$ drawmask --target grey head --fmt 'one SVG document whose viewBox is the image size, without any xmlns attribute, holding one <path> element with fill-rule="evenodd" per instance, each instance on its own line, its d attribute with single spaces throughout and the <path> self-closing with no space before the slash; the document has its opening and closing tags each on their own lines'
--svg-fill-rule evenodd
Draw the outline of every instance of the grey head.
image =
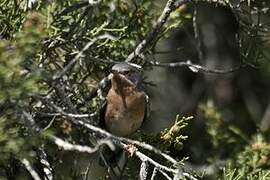
<svg viewBox="0 0 270 180">
<path fill-rule="evenodd" d="M 115 64 L 112 68 L 112 73 L 118 73 L 123 75 L 129 80 L 133 83 L 139 88 L 141 87 L 142 79 L 142 75 L 138 65 L 133 64 L 129 63 L 128 63 L 123 62 Z"/>
</svg>

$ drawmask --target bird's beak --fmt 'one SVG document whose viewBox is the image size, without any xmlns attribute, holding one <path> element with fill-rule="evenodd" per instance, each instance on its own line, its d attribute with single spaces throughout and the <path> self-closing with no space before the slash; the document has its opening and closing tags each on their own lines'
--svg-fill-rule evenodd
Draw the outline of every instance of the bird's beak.
<svg viewBox="0 0 270 180">
<path fill-rule="evenodd" d="M 119 77 L 119 73 L 115 71 L 113 71 L 109 74 L 108 78 L 111 80 L 113 77 L 118 75 Z"/>
</svg>

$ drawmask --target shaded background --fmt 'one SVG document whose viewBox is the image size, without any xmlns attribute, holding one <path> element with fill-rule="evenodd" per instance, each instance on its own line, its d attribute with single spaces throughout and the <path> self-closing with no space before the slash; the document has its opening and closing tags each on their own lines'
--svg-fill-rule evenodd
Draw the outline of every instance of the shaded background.
<svg viewBox="0 0 270 180">
<path fill-rule="evenodd" d="M 164 128 L 172 125 L 177 114 L 184 116 L 194 116 L 184 134 L 190 136 L 184 144 L 184 150 L 179 154 L 188 156 L 191 163 L 198 165 L 207 164 L 213 155 L 211 141 L 207 132 L 206 122 L 202 113 L 199 109 L 199 105 L 212 102 L 220 112 L 225 122 L 237 126 L 250 140 L 252 135 L 256 132 L 257 127 L 261 127 L 265 130 L 268 129 L 270 119 L 269 108 L 270 89 L 269 59 L 266 57 L 260 61 L 261 65 L 247 66 L 240 69 L 235 72 L 223 74 L 199 73 L 195 73 L 187 68 L 162 68 L 156 67 L 151 71 L 146 73 L 147 78 L 152 81 L 157 86 L 147 88 L 151 98 L 151 104 L 152 110 L 150 119 L 147 123 L 146 127 L 147 131 L 156 133 Z M 239 29 L 237 18 L 230 9 L 220 6 L 213 5 L 205 3 L 199 3 L 197 7 L 197 16 L 198 28 L 200 36 L 202 58 L 198 53 L 198 41 L 194 39 L 193 22 L 188 22 L 185 27 L 174 30 L 167 39 L 160 42 L 157 47 L 157 51 L 168 52 L 164 54 L 155 54 L 154 58 L 161 62 L 174 62 L 191 60 L 191 62 L 213 69 L 227 70 L 238 67 L 241 63 L 237 36 Z M 221 157 L 225 159 L 233 151 L 228 147 L 221 153 Z M 269 12 L 263 15 L 262 22 L 266 22 L 269 16 Z M 252 62 L 256 59 L 249 59 L 247 60 Z M 192 8 L 187 11 L 193 12 Z M 254 16 L 254 21 L 256 21 L 256 16 Z M 270 39 L 267 35 L 266 39 Z M 153 59 L 153 55 L 149 57 Z"/>
<path fill-rule="evenodd" d="M 150 97 L 151 107 L 150 117 L 142 128 L 147 136 L 159 137 L 158 141 L 150 138 L 145 141 L 165 151 L 177 159 L 189 158 L 183 167 L 206 172 L 205 179 L 216 179 L 222 177 L 219 167 L 215 168 L 215 163 L 224 167 L 226 162 L 232 161 L 233 169 L 227 168 L 231 174 L 236 167 L 243 176 L 264 170 L 269 173 L 270 166 L 269 162 L 270 156 L 269 131 L 270 120 L 269 85 L 270 74 L 269 57 L 269 31 L 263 28 L 269 28 L 269 3 L 265 1 L 241 1 L 241 7 L 234 7 L 234 13 L 228 8 L 217 4 L 203 3 L 197 4 L 197 24 L 199 38 L 194 38 L 194 21 L 192 20 L 195 4 L 191 3 L 181 7 L 172 13 L 170 20 L 166 24 L 166 28 L 174 22 L 183 21 L 175 28 L 171 28 L 163 38 L 145 52 L 147 60 L 166 62 L 184 62 L 188 60 L 211 69 L 227 70 L 242 65 L 246 66 L 232 73 L 215 74 L 204 72 L 193 72 L 186 67 L 176 68 L 145 67 L 145 76 L 154 86 L 146 85 L 146 90 Z M 47 97 L 54 103 L 68 112 L 86 114 L 99 110 L 100 99 L 92 97 L 91 92 L 102 78 L 108 75 L 111 64 L 95 59 L 110 60 L 124 60 L 130 52 L 151 30 L 166 1 L 155 1 L 155 7 L 151 1 L 122 1 L 114 0 L 101 2 L 100 6 L 92 6 L 86 1 L 69 0 L 71 1 L 34 1 L 33 7 L 28 7 L 29 1 L 2 1 L 4 6 L 0 8 L 4 15 L 0 21 L 1 29 L 0 58 L 0 145 L 4 144 L 4 148 L 0 147 L 0 179 L 30 179 L 30 175 L 19 160 L 26 157 L 32 160 L 34 168 L 43 176 L 37 153 L 39 148 L 44 148 L 48 154 L 48 159 L 52 165 L 56 179 L 80 179 L 88 172 L 88 179 L 105 179 L 107 170 L 98 164 L 98 153 L 91 155 L 73 152 L 67 152 L 33 131 L 36 125 L 40 128 L 45 128 L 52 120 L 52 116 L 47 114 L 57 111 L 48 103 L 35 98 L 35 95 Z M 60 113 L 45 133 L 52 133 L 72 143 L 93 146 L 99 138 L 96 134 L 74 124 Z M 160 131 L 173 125 L 177 114 L 181 116 L 194 116 L 182 133 L 189 136 L 182 149 L 162 146 L 159 135 Z M 121 40 L 99 40 L 84 52 L 84 57 L 77 63 L 57 82 L 51 79 L 65 68 L 90 40 L 108 32 Z M 136 158 L 132 158 L 126 172 L 129 179 L 138 179 L 140 161 Z M 28 112 L 34 118 L 32 125 L 22 112 Z M 90 123 L 97 125 L 98 117 L 85 119 Z M 144 135 L 140 132 L 132 138 L 144 141 Z M 148 152 L 148 155 L 165 164 L 160 158 Z"/>
</svg>

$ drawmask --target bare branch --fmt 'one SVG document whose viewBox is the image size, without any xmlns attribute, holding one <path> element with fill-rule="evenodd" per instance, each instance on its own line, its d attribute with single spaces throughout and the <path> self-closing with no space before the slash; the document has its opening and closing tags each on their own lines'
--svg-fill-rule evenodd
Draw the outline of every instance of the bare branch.
<svg viewBox="0 0 270 180">
<path fill-rule="evenodd" d="M 174 174 L 178 172 L 175 169 L 169 168 L 166 166 L 160 164 L 155 161 L 149 157 L 137 150 L 136 149 L 135 154 L 141 161 L 146 161 L 152 164 L 156 167 L 157 167 L 159 171 L 162 170 L 172 173 L 174 173 Z"/>
<path fill-rule="evenodd" d="M 182 0 L 177 2 L 177 6 L 175 5 L 176 0 L 168 0 L 164 9 L 163 10 L 162 14 L 161 14 L 153 28 L 153 29 L 149 35 L 143 40 L 139 43 L 133 52 L 127 57 L 125 61 L 128 62 L 134 62 L 136 58 L 141 56 L 144 51 L 155 39 L 159 34 L 163 26 L 167 21 L 169 17 L 171 12 L 177 7 L 183 4 L 187 2 L 187 0 Z"/>
<path fill-rule="evenodd" d="M 53 170 L 51 164 L 49 163 L 47 155 L 43 148 L 39 148 L 38 153 L 38 155 L 40 159 L 40 163 L 42 164 L 43 168 L 44 175 L 44 179 L 49 180 L 53 180 Z"/>
<path fill-rule="evenodd" d="M 50 128 L 55 120 L 56 116 L 54 114 L 52 119 L 44 129 L 43 127 L 43 131 L 45 131 Z"/>
<path fill-rule="evenodd" d="M 157 172 L 157 167 L 155 167 L 152 173 L 151 180 L 154 180 L 155 176 L 156 178 Z"/>
<path fill-rule="evenodd" d="M 142 161 L 140 169 L 140 173 L 139 174 L 140 180 L 146 180 L 147 179 L 148 167 L 148 162 L 146 161 Z"/>
<path fill-rule="evenodd" d="M 119 141 L 131 144 L 136 145 L 140 147 L 153 152 L 160 155 L 167 160 L 172 163 L 176 165 L 177 165 L 177 161 L 175 159 L 168 155 L 164 153 L 158 149 L 151 145 L 147 144 L 143 142 L 138 141 L 129 139 L 128 138 L 120 137 L 114 135 L 102 129 L 92 125 L 80 120 L 77 120 L 75 121 L 88 129 L 92 131 L 100 134 L 101 135 L 105 136 L 109 138 L 111 138 L 119 142 Z"/>
<path fill-rule="evenodd" d="M 179 164 L 175 159 L 159 150 L 153 146 L 140 141 L 132 140 L 127 138 L 121 137 L 116 136 L 102 129 L 90 124 L 85 122 L 79 118 L 73 119 L 75 118 L 71 116 L 68 116 L 69 113 L 64 112 L 61 108 L 51 103 L 49 104 L 53 106 L 53 108 L 64 116 L 69 117 L 69 118 L 74 124 L 81 125 L 89 130 L 107 138 L 114 140 L 117 143 L 123 148 L 126 146 L 123 143 L 136 145 L 142 148 L 153 152 L 161 156 L 171 163 L 173 164 L 174 169 L 168 167 L 160 164 L 155 161 L 149 157 L 137 150 L 135 151 L 135 155 L 142 161 L 149 162 L 155 166 L 156 167 L 158 167 L 158 170 L 163 170 L 170 173 L 177 174 L 179 173 L 179 169 L 181 168 Z M 87 146 L 75 145 L 68 143 L 61 139 L 54 136 L 49 136 L 53 141 L 56 144 L 66 150 L 73 150 L 81 152 L 91 153 L 96 152 L 99 148 L 100 145 L 106 143 L 106 144 L 110 142 L 111 143 L 111 141 L 99 141 L 97 145 L 95 147 L 91 148 Z M 112 144 L 107 144 L 113 149 L 115 148 Z M 189 174 L 185 174 L 187 175 L 193 176 Z M 186 175 L 184 174 L 183 174 L 184 177 Z"/>
<path fill-rule="evenodd" d="M 106 139 L 100 140 L 95 147 L 92 148 L 88 146 L 84 146 L 75 144 L 72 144 L 61 139 L 55 136 L 49 136 L 50 139 L 58 146 L 68 151 L 77 151 L 83 153 L 87 153 L 91 154 L 99 150 L 99 148 L 102 144 L 106 144 L 111 147 L 110 148 L 114 149 L 114 146 L 110 140 Z M 176 175 L 178 175 L 180 171 L 177 169 L 170 168 L 160 164 L 144 154 L 136 149 L 135 152 L 135 156 L 137 156 L 142 162 L 141 166 L 140 175 L 141 179 L 146 179 L 147 173 L 148 162 L 154 165 L 158 171 L 162 173 L 167 179 L 171 179 L 167 173 L 166 172 L 172 173 Z M 196 178 L 191 175 L 187 173 L 182 173 L 182 175 L 193 180 L 197 180 Z"/>
<path fill-rule="evenodd" d="M 196 48 L 197 48 L 199 60 L 202 61 L 203 58 L 202 43 L 200 35 L 201 34 L 199 30 L 198 23 L 198 6 L 196 2 L 194 4 L 193 19 L 193 25 L 194 33 L 194 37 L 197 43 Z"/>
<path fill-rule="evenodd" d="M 34 180 L 41 180 L 41 179 L 38 174 L 31 166 L 30 162 L 28 160 L 24 158 L 25 159 L 21 160 L 21 162 L 25 167 L 31 175 Z"/>
<path fill-rule="evenodd" d="M 64 149 L 64 150 L 71 151 L 76 151 L 84 153 L 88 153 L 90 154 L 94 153 L 99 150 L 99 147 L 104 144 L 108 145 L 112 150 L 115 149 L 115 148 L 111 141 L 109 140 L 102 140 L 98 141 L 96 146 L 92 148 L 88 146 L 85 146 L 72 144 L 61 139 L 55 136 L 49 136 L 50 139 L 58 146 Z"/>
<path fill-rule="evenodd" d="M 56 80 L 60 78 L 69 71 L 76 62 L 82 57 L 83 57 L 83 53 L 87 50 L 95 43 L 99 40 L 104 39 L 108 39 L 115 40 L 115 37 L 112 36 L 108 34 L 104 34 L 104 35 L 99 36 L 93 39 L 85 45 L 83 49 L 69 62 L 67 66 L 64 67 L 62 71 L 58 74 L 54 76 L 53 77 L 54 80 Z"/>
<path fill-rule="evenodd" d="M 226 70 L 216 69 L 210 69 L 206 67 L 196 64 L 194 64 L 189 60 L 185 62 L 179 62 L 163 63 L 155 61 L 150 61 L 150 63 L 152 66 L 165 67 L 173 68 L 182 67 L 187 67 L 192 71 L 196 73 L 199 72 L 209 73 L 216 74 L 221 74 L 232 73 L 236 71 L 237 71 L 243 67 L 247 66 L 244 64 L 237 66 L 237 67 Z"/>
<path fill-rule="evenodd" d="M 100 3 L 102 1 L 100 0 L 88 0 L 89 4 L 92 5 L 96 5 Z"/>
<path fill-rule="evenodd" d="M 36 114 L 43 116 L 55 116 L 53 117 L 61 116 L 65 115 L 66 116 L 74 118 L 86 118 L 93 117 L 97 115 L 97 112 L 96 112 L 89 114 L 77 114 L 69 113 L 65 114 L 61 113 L 54 112 L 56 113 L 49 113 L 39 112 Z"/>
<path fill-rule="evenodd" d="M 160 173 L 165 177 L 167 178 L 165 179 L 172 180 L 173 180 L 171 177 L 166 174 L 163 170 L 159 170 Z"/>
<path fill-rule="evenodd" d="M 66 7 L 61 11 L 59 15 L 62 16 L 74 11 L 78 10 L 79 9 L 89 5 L 89 2 L 77 2 L 79 3 L 75 3 L 67 7 Z"/>
</svg>

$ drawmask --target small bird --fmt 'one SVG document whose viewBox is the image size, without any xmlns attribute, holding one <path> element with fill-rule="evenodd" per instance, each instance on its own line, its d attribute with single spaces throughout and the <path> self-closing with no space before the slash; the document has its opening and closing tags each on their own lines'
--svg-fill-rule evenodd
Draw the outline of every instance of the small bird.
<svg viewBox="0 0 270 180">
<path fill-rule="evenodd" d="M 127 63 L 117 63 L 112 68 L 111 87 L 106 97 L 106 102 L 104 106 L 103 111 L 101 111 L 100 126 L 111 133 L 118 136 L 122 136 L 126 137 L 132 134 L 140 128 L 145 118 L 146 118 L 147 100 L 148 99 L 146 93 L 142 89 L 142 76 L 140 70 L 133 66 Z M 127 161 L 127 155 L 121 148 L 117 148 L 113 151 L 107 146 L 101 148 L 101 158 L 103 162 L 113 173 L 116 179 L 121 179 L 122 173 L 124 169 L 125 165 Z"/>
</svg>

